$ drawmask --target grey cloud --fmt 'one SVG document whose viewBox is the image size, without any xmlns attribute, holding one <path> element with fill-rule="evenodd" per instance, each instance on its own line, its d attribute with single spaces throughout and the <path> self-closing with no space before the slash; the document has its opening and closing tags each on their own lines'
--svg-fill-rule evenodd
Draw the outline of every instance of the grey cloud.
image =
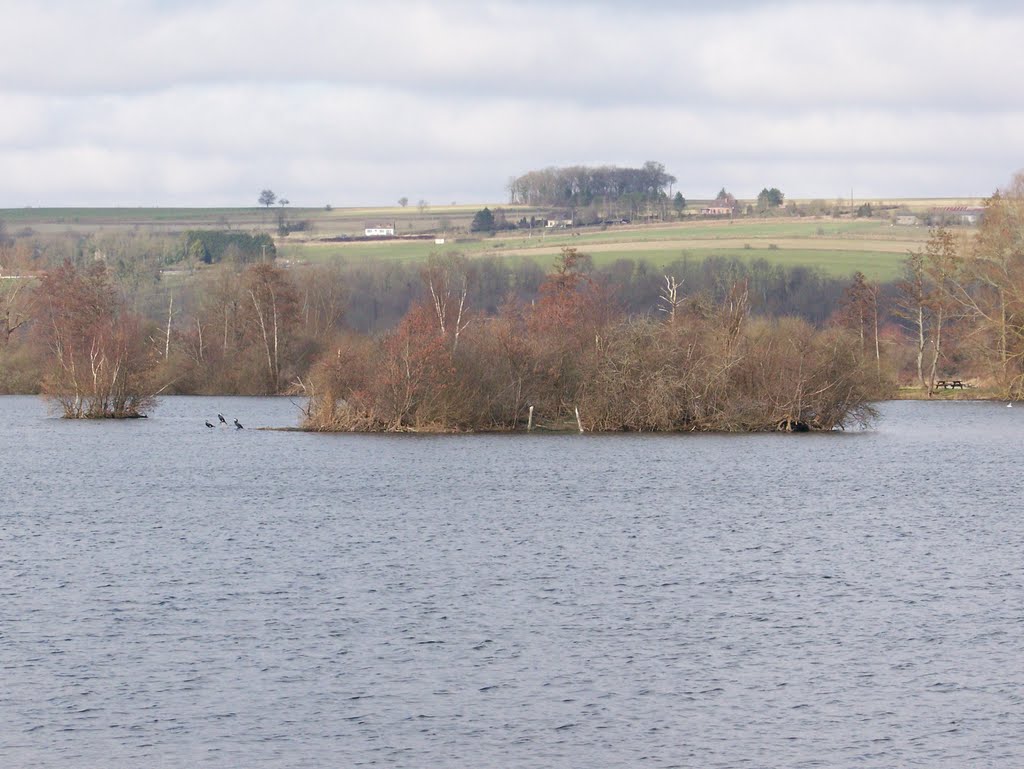
<svg viewBox="0 0 1024 769">
<path fill-rule="evenodd" d="M 28 28 L 0 64 L 1 80 L 40 90 L 126 91 L 169 88 L 182 84 L 276 82 L 283 88 L 305 81 L 416 88 L 433 93 L 532 95 L 583 103 L 660 103 L 667 100 L 706 104 L 756 104 L 770 109 L 806 104 L 920 106 L 967 103 L 998 108 L 1007 100 L 1001 78 L 1024 75 L 1024 63 L 1015 51 L 1024 16 L 992 17 L 968 5 L 931 6 L 917 5 L 751 3 L 712 13 L 665 3 L 611 13 L 602 5 L 556 3 L 530 10 L 517 3 L 364 4 L 315 2 L 299 4 L 230 1 L 209 5 L 68 5 L 59 16 L 48 6 L 22 5 L 19 23 Z M 1000 79 L 978 75 L 980 63 L 1003 74 Z"/>
<path fill-rule="evenodd" d="M 1006 180 L 1024 153 L 1024 119 L 1006 85 L 1024 77 L 1017 42 L 1024 32 L 1024 11 L 1009 3 L 730 3 L 728 7 L 660 2 L 624 7 L 607 3 L 400 3 L 268 2 L 31 3 L 15 0 L 6 10 L 7 27 L 16 29 L 0 62 L 0 205 L 52 202 L 142 204 L 249 204 L 253 189 L 272 184 L 298 205 L 388 203 L 403 193 L 414 199 L 501 201 L 506 177 L 543 165 L 588 162 L 634 164 L 657 158 L 679 177 L 685 195 L 713 194 L 723 183 L 745 195 L 768 185 L 821 197 L 851 185 L 885 194 L 984 194 Z"/>
</svg>

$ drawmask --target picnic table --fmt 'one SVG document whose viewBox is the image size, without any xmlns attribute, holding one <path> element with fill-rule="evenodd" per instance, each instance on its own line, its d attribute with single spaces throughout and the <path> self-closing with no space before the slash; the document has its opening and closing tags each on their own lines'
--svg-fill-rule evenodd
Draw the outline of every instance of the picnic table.
<svg viewBox="0 0 1024 769">
<path fill-rule="evenodd" d="M 956 379 L 949 380 L 938 380 L 935 384 L 936 389 L 940 388 L 947 389 L 964 389 L 964 384 L 962 380 Z"/>
</svg>

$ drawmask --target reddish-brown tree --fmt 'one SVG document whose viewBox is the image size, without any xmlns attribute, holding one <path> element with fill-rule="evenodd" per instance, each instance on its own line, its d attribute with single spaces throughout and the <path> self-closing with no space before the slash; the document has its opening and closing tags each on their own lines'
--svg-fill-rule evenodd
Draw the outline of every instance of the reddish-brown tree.
<svg viewBox="0 0 1024 769">
<path fill-rule="evenodd" d="M 139 318 L 125 311 L 111 286 L 104 262 L 98 261 L 80 269 L 68 262 L 45 275 L 36 291 L 38 319 L 34 327 L 36 337 L 46 351 L 48 360 L 43 383 L 44 394 L 53 400 L 67 418 L 120 418 L 140 416 L 153 402 L 154 392 L 150 378 L 156 357 L 146 343 L 147 335 L 145 325 Z"/>
</svg>

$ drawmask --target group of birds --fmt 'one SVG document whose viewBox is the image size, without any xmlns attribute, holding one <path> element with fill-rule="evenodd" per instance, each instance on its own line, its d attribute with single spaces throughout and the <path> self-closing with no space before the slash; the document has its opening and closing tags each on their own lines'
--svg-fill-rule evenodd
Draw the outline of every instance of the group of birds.
<svg viewBox="0 0 1024 769">
<path fill-rule="evenodd" d="M 218 418 L 221 425 L 227 426 L 227 421 L 224 416 L 218 413 Z M 236 429 L 244 429 L 242 425 L 236 417 L 233 422 Z M 216 426 L 208 420 L 206 420 L 204 425 L 208 428 L 213 428 Z"/>
</svg>

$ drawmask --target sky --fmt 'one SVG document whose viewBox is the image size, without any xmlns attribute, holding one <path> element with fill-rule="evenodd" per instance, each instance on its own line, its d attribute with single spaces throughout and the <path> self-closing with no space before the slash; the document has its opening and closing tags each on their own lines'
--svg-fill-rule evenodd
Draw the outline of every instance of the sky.
<svg viewBox="0 0 1024 769">
<path fill-rule="evenodd" d="M 1024 2 L 848 2 L 609 0 L 362 2 L 338 0 L 94 0 L 90 1 L 0 0 L 4 32 L 0 58 L 0 206 L 251 206 L 266 187 L 300 207 L 394 205 L 400 197 L 437 204 L 507 202 L 507 181 L 532 169 L 578 164 L 634 167 L 654 159 L 679 179 L 674 188 L 693 200 L 712 197 L 723 187 L 742 199 L 774 186 L 791 198 L 985 197 L 1024 167 Z"/>
</svg>

